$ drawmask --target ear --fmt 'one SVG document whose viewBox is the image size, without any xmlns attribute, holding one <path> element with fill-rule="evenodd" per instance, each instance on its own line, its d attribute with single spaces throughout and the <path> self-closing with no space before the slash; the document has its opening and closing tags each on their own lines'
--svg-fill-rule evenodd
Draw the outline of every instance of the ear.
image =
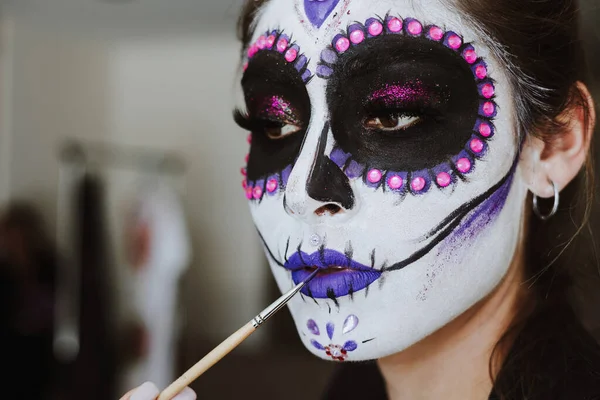
<svg viewBox="0 0 600 400">
<path fill-rule="evenodd" d="M 531 192 L 539 197 L 546 198 L 552 197 L 554 193 L 551 182 L 555 183 L 560 191 L 575 178 L 581 169 L 588 155 L 595 124 L 596 117 L 593 100 L 586 86 L 579 81 L 573 86 L 572 90 L 579 93 L 564 111 L 557 117 L 557 121 L 565 127 L 554 135 L 549 140 L 545 141 L 530 134 L 523 145 L 521 161 L 523 175 Z M 541 131 L 540 137 L 545 134 Z"/>
</svg>

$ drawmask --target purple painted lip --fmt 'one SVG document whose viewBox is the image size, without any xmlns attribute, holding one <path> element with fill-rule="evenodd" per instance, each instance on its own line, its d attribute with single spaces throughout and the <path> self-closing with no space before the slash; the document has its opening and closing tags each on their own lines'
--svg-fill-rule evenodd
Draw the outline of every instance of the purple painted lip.
<svg viewBox="0 0 600 400">
<path fill-rule="evenodd" d="M 350 295 L 367 287 L 381 276 L 382 272 L 354 261 L 345 255 L 336 251 L 328 249 L 322 249 L 309 255 L 300 251 L 294 252 L 283 266 L 292 272 L 292 278 L 296 285 L 301 282 L 316 269 L 322 270 L 300 291 L 304 294 L 316 298 L 335 298 Z"/>
</svg>

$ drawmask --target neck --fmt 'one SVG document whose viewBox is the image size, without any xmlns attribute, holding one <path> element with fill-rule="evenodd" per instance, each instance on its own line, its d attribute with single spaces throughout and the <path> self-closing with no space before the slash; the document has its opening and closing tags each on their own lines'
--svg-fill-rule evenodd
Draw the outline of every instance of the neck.
<svg viewBox="0 0 600 400">
<path fill-rule="evenodd" d="M 516 256 L 506 276 L 494 292 L 447 325 L 420 342 L 401 352 L 379 360 L 378 364 L 386 383 L 389 400 L 428 400 L 432 399 L 459 400 L 487 400 L 493 386 L 490 370 L 490 358 L 497 342 L 512 322 L 522 295 L 522 257 Z M 494 363 L 493 370 L 497 371 L 500 365 Z"/>
</svg>

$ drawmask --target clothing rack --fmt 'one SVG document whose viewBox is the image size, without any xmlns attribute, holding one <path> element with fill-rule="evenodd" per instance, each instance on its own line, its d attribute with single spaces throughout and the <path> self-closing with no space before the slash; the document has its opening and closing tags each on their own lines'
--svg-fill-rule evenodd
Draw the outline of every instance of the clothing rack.
<svg viewBox="0 0 600 400">
<path fill-rule="evenodd" d="M 184 186 L 186 163 L 177 153 L 132 146 L 125 146 L 102 142 L 93 142 L 67 138 L 61 145 L 58 152 L 58 187 L 68 187 L 86 174 L 88 170 L 124 169 L 174 177 Z M 80 307 L 81 273 L 76 266 L 80 256 L 73 244 L 75 240 L 71 231 L 73 221 L 71 215 L 77 206 L 72 195 L 59 189 L 57 198 L 56 235 L 57 243 L 63 254 L 62 267 L 58 270 L 55 318 L 54 349 L 57 359 L 65 363 L 70 363 L 77 359 L 80 351 Z"/>
<path fill-rule="evenodd" d="M 136 147 L 119 145 L 97 142 L 84 142 L 79 140 L 69 139 L 62 146 L 59 152 L 59 158 L 61 163 L 69 164 L 92 165 L 115 168 L 138 169 L 147 169 L 169 175 L 181 175 L 185 173 L 186 169 L 186 164 L 182 158 L 176 153 Z"/>
</svg>

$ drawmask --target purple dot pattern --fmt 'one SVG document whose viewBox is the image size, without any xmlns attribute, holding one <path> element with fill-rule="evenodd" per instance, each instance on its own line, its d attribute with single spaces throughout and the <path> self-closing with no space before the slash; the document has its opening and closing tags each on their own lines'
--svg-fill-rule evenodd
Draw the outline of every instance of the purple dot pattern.
<svg viewBox="0 0 600 400">
<path fill-rule="evenodd" d="M 246 167 L 242 167 L 240 171 L 243 177 L 242 186 L 247 200 L 251 201 L 260 202 L 266 196 L 274 196 L 281 191 L 284 190 L 290 175 L 292 168 L 291 164 L 279 173 L 269 175 L 262 179 L 251 181 L 247 179 Z M 247 141 L 250 145 L 252 141 L 252 134 L 250 133 L 247 138 Z M 249 156 L 248 154 L 245 161 L 248 162 Z"/>
<path fill-rule="evenodd" d="M 246 69 L 249 61 L 261 51 L 272 51 L 282 54 L 287 63 L 293 64 L 300 75 L 305 84 L 309 82 L 313 76 L 312 72 L 308 68 L 308 59 L 301 52 L 299 46 L 292 42 L 289 36 L 277 30 L 272 30 L 261 35 L 249 46 L 246 52 L 246 56 L 247 60 L 244 64 L 244 70 Z"/>
<path fill-rule="evenodd" d="M 299 46 L 292 41 L 290 37 L 278 30 L 273 30 L 260 35 L 248 48 L 246 52 L 246 60 L 243 67 L 244 71 L 246 70 L 249 62 L 261 51 L 268 51 L 280 53 L 286 62 L 294 66 L 301 78 L 305 84 L 311 80 L 313 76 L 312 72 L 308 69 L 309 62 L 306 56 L 302 54 Z M 245 174 L 246 169 L 245 167 L 241 170 L 244 177 L 242 184 L 246 198 L 250 201 L 255 202 L 261 202 L 267 196 L 273 196 L 284 190 L 291 172 L 293 164 L 286 167 L 285 169 L 278 173 L 263 177 L 255 181 L 248 181 Z M 329 61 L 334 62 L 337 57 L 337 53 L 333 52 L 330 56 L 335 57 Z M 251 134 L 249 134 L 247 141 L 251 144 Z M 248 155 L 245 161 L 248 162 Z"/>
<path fill-rule="evenodd" d="M 343 345 L 332 343 L 335 332 L 335 325 L 331 322 L 326 323 L 326 333 L 330 343 L 325 345 L 314 339 L 310 340 L 311 345 L 317 350 L 325 352 L 326 355 L 336 361 L 346 361 L 349 357 L 349 353 L 354 351 L 359 347 L 355 340 L 346 340 Z M 354 315 L 349 315 L 344 322 L 341 335 L 348 335 L 358 327 L 359 321 L 358 317 Z M 306 324 L 308 331 L 315 336 L 321 336 L 321 332 L 315 320 L 309 319 Z"/>
<path fill-rule="evenodd" d="M 285 189 L 292 168 L 291 164 L 279 173 L 270 175 L 265 178 L 254 181 L 249 181 L 244 174 L 246 169 L 242 168 L 241 172 L 244 177 L 242 184 L 247 199 L 253 201 L 262 201 L 267 196 L 269 197 L 274 196 Z"/>
<path fill-rule="evenodd" d="M 415 195 L 423 195 L 435 187 L 444 190 L 465 179 L 475 168 L 476 161 L 488 153 L 489 142 L 495 134 L 494 120 L 498 112 L 498 107 L 495 101 L 496 91 L 494 81 L 489 76 L 488 66 L 478 54 L 477 50 L 473 44 L 465 42 L 461 35 L 436 25 L 425 24 L 416 19 L 389 15 L 382 19 L 377 17 L 368 18 L 364 23 L 352 23 L 346 31 L 335 35 L 331 43 L 322 52 L 316 70 L 316 75 L 323 79 L 329 79 L 334 72 L 335 66 L 340 56 L 358 46 L 367 43 L 369 39 L 383 35 L 404 35 L 417 38 L 426 38 L 458 53 L 470 68 L 477 85 L 480 102 L 477 119 L 474 124 L 471 137 L 460 154 L 451 157 L 447 162 L 425 171 L 386 171 L 374 166 L 362 165 L 338 147 L 334 146 L 330 157 L 346 174 L 351 179 L 362 179 L 365 185 L 375 190 L 382 190 L 404 195 L 408 193 Z"/>
</svg>

